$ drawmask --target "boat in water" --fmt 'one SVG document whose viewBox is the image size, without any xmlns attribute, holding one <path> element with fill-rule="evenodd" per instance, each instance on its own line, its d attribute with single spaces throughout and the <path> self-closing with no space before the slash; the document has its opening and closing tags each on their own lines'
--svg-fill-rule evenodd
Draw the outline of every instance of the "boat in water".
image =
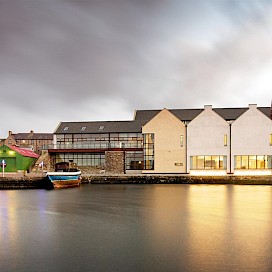
<svg viewBox="0 0 272 272">
<path fill-rule="evenodd" d="M 60 162 L 62 163 L 57 163 L 55 166 L 55 171 L 51 172 L 47 172 L 46 175 L 56 189 L 61 188 L 65 188 L 79 186 L 81 181 L 81 171 L 77 168 L 75 163 L 71 162 L 67 163 L 68 162 Z"/>
</svg>

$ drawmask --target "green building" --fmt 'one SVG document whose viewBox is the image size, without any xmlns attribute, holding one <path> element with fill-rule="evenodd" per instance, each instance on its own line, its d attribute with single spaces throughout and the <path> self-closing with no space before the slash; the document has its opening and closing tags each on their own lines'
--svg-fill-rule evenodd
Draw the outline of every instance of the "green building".
<svg viewBox="0 0 272 272">
<path fill-rule="evenodd" d="M 0 146 L 0 168 L 2 172 L 3 162 L 5 162 L 6 166 L 4 170 L 6 172 L 17 172 L 26 171 L 35 163 L 39 156 L 39 155 L 32 151 L 15 146 L 7 145 L 2 145 L 4 146 Z"/>
</svg>

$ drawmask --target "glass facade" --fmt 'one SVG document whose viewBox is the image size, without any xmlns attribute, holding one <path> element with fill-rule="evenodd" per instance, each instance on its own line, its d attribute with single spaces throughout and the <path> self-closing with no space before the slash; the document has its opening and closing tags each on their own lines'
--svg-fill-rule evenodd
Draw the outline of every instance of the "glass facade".
<svg viewBox="0 0 272 272">
<path fill-rule="evenodd" d="M 65 161 L 73 160 L 79 166 L 97 166 L 104 167 L 105 163 L 105 152 L 103 149 L 107 150 L 114 148 L 137 148 L 141 150 L 137 151 L 126 151 L 126 170 L 139 170 L 143 169 L 143 137 L 141 133 L 100 133 L 92 134 L 82 133 L 80 134 L 57 134 L 56 137 L 57 143 L 55 147 L 57 149 L 102 149 L 98 152 L 84 153 L 73 152 L 69 153 L 57 153 L 54 158 L 54 163 Z"/>
<path fill-rule="evenodd" d="M 235 161 L 235 169 L 271 169 L 272 167 L 272 156 L 270 155 L 239 155 L 234 157 Z"/>
<path fill-rule="evenodd" d="M 105 154 L 103 153 L 57 153 L 54 157 L 53 155 L 53 160 L 54 166 L 56 163 L 63 162 L 67 162 L 70 160 L 71 160 L 79 166 L 102 166 L 102 168 L 105 164 Z"/>
<path fill-rule="evenodd" d="M 56 136 L 57 144 L 54 148 L 61 149 L 96 149 L 119 148 L 143 148 L 143 137 L 141 133 L 97 133 L 95 134 L 59 134 Z"/>
<path fill-rule="evenodd" d="M 142 170 L 143 168 L 143 152 L 141 151 L 129 152 L 128 150 L 125 154 L 126 158 L 126 170 Z"/>
<path fill-rule="evenodd" d="M 144 169 L 147 170 L 154 170 L 154 135 L 153 133 L 149 133 L 147 134 L 143 134 L 143 138 L 144 140 L 143 144 L 144 148 Z"/>
<path fill-rule="evenodd" d="M 191 163 L 190 164 L 190 169 L 193 170 L 209 170 L 213 169 L 218 170 L 223 170 L 227 169 L 227 156 L 213 155 L 207 155 L 203 156 L 191 156 L 190 159 Z"/>
</svg>

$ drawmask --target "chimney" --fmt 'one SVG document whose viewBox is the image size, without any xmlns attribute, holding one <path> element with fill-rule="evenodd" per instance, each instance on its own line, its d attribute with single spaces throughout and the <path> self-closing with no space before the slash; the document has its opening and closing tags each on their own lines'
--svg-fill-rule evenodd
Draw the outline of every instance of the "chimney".
<svg viewBox="0 0 272 272">
<path fill-rule="evenodd" d="M 212 110 L 212 105 L 204 105 L 204 109 L 207 110 L 208 109 Z"/>
<path fill-rule="evenodd" d="M 257 104 L 249 104 L 249 109 L 257 109 Z"/>
<path fill-rule="evenodd" d="M 32 129 L 30 132 L 30 136 L 33 137 L 34 131 Z"/>
<path fill-rule="evenodd" d="M 11 131 L 8 132 L 10 137 L 12 135 L 12 131 Z"/>
</svg>

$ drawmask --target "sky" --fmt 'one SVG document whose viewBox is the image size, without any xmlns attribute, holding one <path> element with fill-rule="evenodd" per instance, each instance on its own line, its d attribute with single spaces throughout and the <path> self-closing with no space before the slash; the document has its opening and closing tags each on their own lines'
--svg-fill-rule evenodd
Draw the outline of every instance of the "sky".
<svg viewBox="0 0 272 272">
<path fill-rule="evenodd" d="M 60 121 L 132 120 L 136 109 L 150 109 L 201 108 L 205 105 L 216 107 L 246 107 L 250 104 L 270 107 L 272 95 L 272 0 L 104 0 L 0 0 L 0 98 L 2 119 L 0 127 L 0 138 L 6 138 L 9 130 L 15 133 L 31 131 L 53 133 Z"/>
</svg>

